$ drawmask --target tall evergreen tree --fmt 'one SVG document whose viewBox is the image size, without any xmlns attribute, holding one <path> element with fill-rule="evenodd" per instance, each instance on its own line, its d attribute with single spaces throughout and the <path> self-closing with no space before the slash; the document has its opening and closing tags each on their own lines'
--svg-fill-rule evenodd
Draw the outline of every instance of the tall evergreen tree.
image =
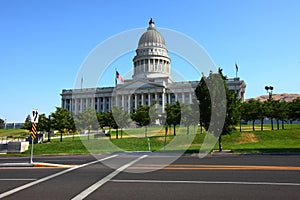
<svg viewBox="0 0 300 200">
<path fill-rule="evenodd" d="M 219 136 L 219 151 L 222 151 L 222 134 L 227 134 L 234 130 L 239 120 L 239 113 L 238 106 L 240 101 L 237 97 L 237 94 L 233 91 L 229 90 L 226 85 L 226 76 L 224 76 L 221 69 L 219 69 L 218 73 L 210 73 L 208 77 L 202 76 L 200 82 L 195 91 L 198 100 L 200 104 L 200 122 L 207 131 L 209 127 L 215 127 L 211 130 L 215 130 L 215 134 L 218 132 L 222 132 Z M 225 92 L 226 98 L 219 97 L 224 94 L 222 87 L 225 87 Z M 217 120 L 211 121 L 212 114 Z M 220 126 L 223 127 L 222 130 L 218 130 Z M 211 113 L 212 109 L 214 109 L 214 113 Z M 226 113 L 222 112 L 226 109 Z M 221 118 L 225 117 L 225 119 Z"/>
<path fill-rule="evenodd" d="M 31 131 L 31 123 L 32 125 L 31 120 L 30 114 L 29 116 L 28 114 L 23 125 L 22 129 L 27 129 L 25 130 Z"/>
<path fill-rule="evenodd" d="M 0 129 L 3 129 L 5 126 L 5 121 L 4 120 L 0 118 Z"/>
</svg>

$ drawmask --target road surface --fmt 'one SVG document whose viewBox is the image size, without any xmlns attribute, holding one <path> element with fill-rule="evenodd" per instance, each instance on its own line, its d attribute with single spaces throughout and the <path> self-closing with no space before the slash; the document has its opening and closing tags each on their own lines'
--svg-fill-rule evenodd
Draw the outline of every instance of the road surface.
<svg viewBox="0 0 300 200">
<path fill-rule="evenodd" d="M 184 155 L 171 164 L 165 166 L 167 159 L 175 155 L 156 155 L 144 153 L 130 154 L 115 154 L 99 155 L 96 160 L 92 155 L 64 156 L 41 156 L 35 158 L 34 162 L 63 164 L 58 166 L 22 167 L 0 167 L 0 197 L 7 199 L 117 199 L 123 200 L 130 199 L 211 199 L 300 199 L 300 155 L 251 155 L 211 156 L 201 159 L 194 155 Z M 28 158 L 1 158 L 1 162 L 24 162 Z"/>
</svg>

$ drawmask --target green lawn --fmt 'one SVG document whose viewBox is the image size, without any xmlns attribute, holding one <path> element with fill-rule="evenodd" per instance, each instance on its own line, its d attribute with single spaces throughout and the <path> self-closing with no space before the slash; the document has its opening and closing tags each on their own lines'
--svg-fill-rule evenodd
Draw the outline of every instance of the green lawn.
<svg viewBox="0 0 300 200">
<path fill-rule="evenodd" d="M 114 130 L 110 131 L 111 137 L 110 141 L 108 137 L 100 138 L 95 138 L 91 135 L 89 141 L 87 136 L 82 137 L 76 136 L 67 138 L 63 138 L 63 142 L 60 142 L 59 139 L 53 139 L 49 142 L 34 145 L 34 155 L 47 154 L 76 154 L 99 153 L 125 151 L 148 151 L 148 140 L 145 136 L 145 128 L 136 128 L 138 129 L 122 130 L 122 139 L 120 129 L 119 132 L 119 139 L 116 139 L 116 131 Z M 300 132 L 299 125 L 294 125 L 288 129 L 282 130 L 276 130 L 272 131 L 268 130 L 262 131 L 249 131 L 250 125 L 243 125 L 243 132 L 235 131 L 230 134 L 222 136 L 223 149 L 228 149 L 238 153 L 251 153 L 274 152 L 300 152 Z M 206 135 L 206 133 L 200 134 L 200 129 L 196 130 L 192 127 L 190 127 L 190 133 L 187 137 L 187 130 L 186 127 L 177 128 L 177 136 L 173 137 L 173 128 L 168 132 L 166 139 L 166 151 L 185 151 L 191 153 L 198 153 L 201 146 Z M 150 146 L 151 151 L 163 151 L 164 147 L 165 133 L 163 127 L 149 127 L 147 134 L 149 138 Z M 18 136 L 29 134 L 22 130 L 15 129 L 17 130 L 1 130 L 0 134 L 4 136 L 13 133 Z M 28 155 L 30 151 L 27 151 L 21 155 Z M 218 149 L 218 144 L 216 144 L 214 149 Z"/>
<path fill-rule="evenodd" d="M 5 137 L 9 136 L 14 137 L 25 137 L 29 134 L 28 131 L 21 129 L 0 129 L 0 137 Z"/>
<path fill-rule="evenodd" d="M 269 131 L 241 132 L 243 133 L 238 132 L 234 132 L 230 135 L 223 136 L 223 145 L 224 149 L 230 149 L 234 152 L 239 152 L 243 153 L 250 152 L 255 152 L 259 153 L 264 152 L 300 152 L 300 129 L 290 129 L 288 130 L 279 130 Z"/>
</svg>

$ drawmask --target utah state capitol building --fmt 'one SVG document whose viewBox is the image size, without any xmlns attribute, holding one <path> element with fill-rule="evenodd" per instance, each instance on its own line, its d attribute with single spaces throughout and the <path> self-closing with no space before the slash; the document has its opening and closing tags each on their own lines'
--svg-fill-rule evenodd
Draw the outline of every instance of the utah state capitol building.
<svg viewBox="0 0 300 200">
<path fill-rule="evenodd" d="M 151 105 L 156 102 L 156 107 L 159 113 L 163 113 L 165 109 L 166 103 L 174 104 L 177 100 L 182 103 L 192 104 L 193 99 L 196 99 L 194 91 L 200 81 L 173 82 L 171 75 L 170 64 L 171 60 L 168 54 L 168 50 L 166 46 L 164 38 L 156 29 L 152 18 L 149 22 L 149 26 L 144 34 L 140 37 L 133 62 L 134 67 L 132 79 L 124 80 L 124 84 L 118 84 L 114 87 L 101 87 L 93 88 L 71 89 L 63 89 L 61 95 L 61 100 L 62 108 L 69 110 L 73 115 L 83 111 L 89 107 L 93 107 L 99 113 L 110 111 L 113 106 L 121 106 L 130 113 L 140 105 Z M 226 82 L 228 88 L 237 92 L 239 97 L 244 101 L 244 96 L 246 85 L 244 81 L 237 78 L 233 78 L 226 80 Z"/>
</svg>

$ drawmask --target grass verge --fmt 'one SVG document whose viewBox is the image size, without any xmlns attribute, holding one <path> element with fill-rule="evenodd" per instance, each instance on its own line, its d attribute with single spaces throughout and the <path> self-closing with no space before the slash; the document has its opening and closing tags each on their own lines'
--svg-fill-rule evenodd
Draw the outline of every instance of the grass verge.
<svg viewBox="0 0 300 200">
<path fill-rule="evenodd" d="M 49 142 L 34 145 L 34 155 L 57 154 L 78 154 L 99 153 L 121 151 L 149 151 L 148 140 L 145 136 L 145 129 L 143 128 L 138 129 L 124 130 L 122 133 L 122 139 L 120 129 L 119 132 L 119 139 L 116 139 L 116 130 L 111 130 L 111 141 L 107 138 L 95 138 L 91 135 L 89 141 L 87 136 L 81 138 L 78 136 L 63 139 L 62 143 L 57 139 L 53 139 Z M 231 150 L 235 153 L 259 153 L 282 152 L 300 152 L 300 129 L 292 128 L 291 129 L 279 130 L 269 131 L 271 130 L 259 131 L 235 131 L 228 135 L 222 136 L 223 145 L 223 149 L 227 149 Z M 185 151 L 189 153 L 198 153 L 207 133 L 200 134 L 199 131 L 193 133 L 193 127 L 190 127 L 191 133 L 186 137 L 186 126 L 177 130 L 177 136 L 173 137 L 173 130 L 170 130 L 166 138 L 166 150 L 169 151 Z M 163 151 L 165 139 L 164 134 L 164 129 L 161 127 L 152 127 L 147 129 L 147 134 L 149 138 L 150 146 L 150 151 Z M 18 155 L 27 156 L 29 155 L 29 151 L 28 151 Z M 218 149 L 218 144 L 216 144 L 214 149 Z M 247 130 L 249 126 L 243 127 Z"/>
</svg>

